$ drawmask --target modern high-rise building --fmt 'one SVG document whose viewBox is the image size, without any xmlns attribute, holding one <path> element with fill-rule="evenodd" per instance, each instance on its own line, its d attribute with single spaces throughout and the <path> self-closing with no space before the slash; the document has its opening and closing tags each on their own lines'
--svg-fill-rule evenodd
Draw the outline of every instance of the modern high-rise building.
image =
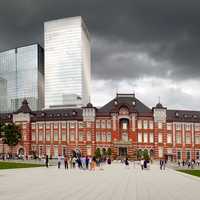
<svg viewBox="0 0 200 200">
<path fill-rule="evenodd" d="M 44 53 L 43 49 L 37 44 L 27 46 L 13 49 L 6 51 L 0 53 L 0 112 L 9 112 L 18 110 L 24 98 L 26 98 L 32 110 L 36 110 L 44 108 Z"/>
<path fill-rule="evenodd" d="M 80 16 L 74 17 L 61 19 L 50 21 L 44 23 L 45 45 L 45 108 L 58 107 L 77 107 L 85 105 L 89 102 L 90 97 L 91 63 L 91 59 L 90 40 L 88 31 L 84 22 L 82 18 Z"/>
</svg>

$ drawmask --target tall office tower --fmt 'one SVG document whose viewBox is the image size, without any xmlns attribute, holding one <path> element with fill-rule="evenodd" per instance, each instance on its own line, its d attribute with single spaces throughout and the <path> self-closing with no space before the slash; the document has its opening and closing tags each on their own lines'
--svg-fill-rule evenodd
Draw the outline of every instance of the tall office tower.
<svg viewBox="0 0 200 200">
<path fill-rule="evenodd" d="M 82 18 L 80 16 L 74 17 L 49 21 L 44 23 L 45 39 L 45 108 L 58 107 L 77 107 L 85 105 L 89 102 L 90 93 L 91 75 L 91 60 L 90 41 L 89 34 Z"/>
<path fill-rule="evenodd" d="M 37 44 L 27 46 L 18 48 L 5 51 L 0 53 L 0 96 L 1 94 L 0 101 L 0 112 L 12 112 L 17 110 L 21 105 L 21 103 L 25 97 L 26 98 L 32 110 L 36 110 L 44 108 L 44 52 L 42 48 Z"/>
</svg>

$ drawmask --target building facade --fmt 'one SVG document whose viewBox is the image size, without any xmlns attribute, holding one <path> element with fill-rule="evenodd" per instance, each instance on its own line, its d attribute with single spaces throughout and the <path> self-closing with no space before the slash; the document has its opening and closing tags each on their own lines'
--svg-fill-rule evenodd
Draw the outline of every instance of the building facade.
<svg viewBox="0 0 200 200">
<path fill-rule="evenodd" d="M 200 153 L 200 111 L 174 110 L 170 110 L 163 106 L 159 103 L 151 109 L 136 98 L 134 94 L 117 94 L 115 98 L 102 107 L 98 108 L 89 103 L 85 107 L 72 109 L 51 109 L 39 111 L 31 111 L 26 100 L 24 100 L 22 106 L 16 113 L 4 114 L 0 114 L 0 120 L 7 123 L 13 122 L 21 126 L 23 136 L 23 140 L 15 149 L 15 153 L 23 152 L 28 156 L 34 152 L 39 156 L 47 154 L 55 159 L 58 155 L 69 154 L 73 151 L 77 151 L 84 155 L 94 155 L 95 149 L 100 148 L 101 150 L 110 148 L 112 152 L 112 157 L 115 159 L 127 156 L 132 159 L 137 159 L 137 155 L 140 150 L 147 150 L 152 159 L 156 159 L 165 158 L 169 160 L 182 160 L 199 159 Z M 4 151 L 9 151 L 8 147 L 4 147 Z M 0 152 L 2 152 L 2 143 L 0 146 Z"/>
<path fill-rule="evenodd" d="M 18 48 L 5 51 L 0 53 L 0 95 L 1 93 L 0 102 L 0 112 L 11 112 L 15 111 L 19 109 L 24 98 L 26 98 L 32 110 L 41 110 L 44 106 L 44 53 L 42 48 L 37 44 L 27 46 Z"/>
<path fill-rule="evenodd" d="M 90 40 L 88 31 L 82 18 L 80 17 L 72 17 L 70 18 L 60 19 L 46 22 L 44 23 L 45 47 L 45 108 L 66 107 L 80 107 L 87 104 L 89 101 L 90 94 L 91 64 L 91 59 Z"/>
</svg>

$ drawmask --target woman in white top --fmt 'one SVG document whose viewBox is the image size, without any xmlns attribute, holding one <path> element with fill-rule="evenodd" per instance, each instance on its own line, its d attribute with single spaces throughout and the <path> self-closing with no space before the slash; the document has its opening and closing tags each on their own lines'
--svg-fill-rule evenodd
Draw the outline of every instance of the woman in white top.
<svg viewBox="0 0 200 200">
<path fill-rule="evenodd" d="M 144 160 L 142 158 L 140 161 L 141 168 L 143 171 L 144 167 Z"/>
</svg>

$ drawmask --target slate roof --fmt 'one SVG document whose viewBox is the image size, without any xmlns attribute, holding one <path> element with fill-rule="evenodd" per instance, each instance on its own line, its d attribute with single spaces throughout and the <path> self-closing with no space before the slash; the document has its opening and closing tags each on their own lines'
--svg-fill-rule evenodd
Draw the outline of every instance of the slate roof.
<svg viewBox="0 0 200 200">
<path fill-rule="evenodd" d="M 117 97 L 113 99 L 109 102 L 103 106 L 99 108 L 95 108 L 97 117 L 109 117 L 111 113 L 119 112 L 119 109 L 123 106 L 127 107 L 130 113 L 137 113 L 138 116 L 145 117 L 153 117 L 153 111 L 149 107 L 144 104 L 133 95 L 124 94 L 124 96 L 117 93 Z M 32 111 L 28 105 L 27 100 L 24 100 L 21 107 L 14 113 L 27 113 L 31 114 L 31 121 L 47 121 L 70 120 L 83 120 L 82 112 L 83 108 L 77 108 L 55 109 L 48 109 L 37 111 Z M 200 122 L 200 111 L 184 110 L 173 110 L 167 109 L 167 122 Z M 12 113 L 0 113 L 0 121 L 8 122 L 12 122 Z M 157 104 L 155 108 L 165 108 L 161 104 Z M 88 108 L 93 106 L 90 102 L 87 106 Z"/>
<path fill-rule="evenodd" d="M 155 108 L 160 108 L 160 109 L 164 108 L 162 104 L 160 102 L 158 103 L 157 103 Z"/>
<path fill-rule="evenodd" d="M 122 106 L 126 106 L 128 109 L 130 113 L 136 113 L 140 116 L 152 116 L 152 110 L 140 101 L 134 96 L 125 96 L 123 97 L 119 95 L 117 95 L 117 97 L 113 99 L 102 107 L 97 110 L 97 116 L 111 115 L 109 114 L 115 112 L 116 112 L 120 111 L 119 110 Z M 116 101 L 117 103 L 117 104 L 115 103 Z"/>
<path fill-rule="evenodd" d="M 69 108 L 67 109 L 47 109 L 40 111 L 36 111 L 32 113 L 34 114 L 31 118 L 32 121 L 49 121 L 66 120 L 81 120 L 83 119 L 82 114 L 82 109 L 80 108 Z"/>
<path fill-rule="evenodd" d="M 0 121 L 7 122 L 12 122 L 12 114 L 10 113 L 0 113 Z"/>
<path fill-rule="evenodd" d="M 29 106 L 28 103 L 28 102 L 25 98 L 22 103 L 22 106 L 14 113 L 32 113 L 32 111 Z"/>
<path fill-rule="evenodd" d="M 174 121 L 179 122 L 200 122 L 200 111 L 184 110 L 167 110 L 167 121 L 170 122 Z"/>
</svg>

